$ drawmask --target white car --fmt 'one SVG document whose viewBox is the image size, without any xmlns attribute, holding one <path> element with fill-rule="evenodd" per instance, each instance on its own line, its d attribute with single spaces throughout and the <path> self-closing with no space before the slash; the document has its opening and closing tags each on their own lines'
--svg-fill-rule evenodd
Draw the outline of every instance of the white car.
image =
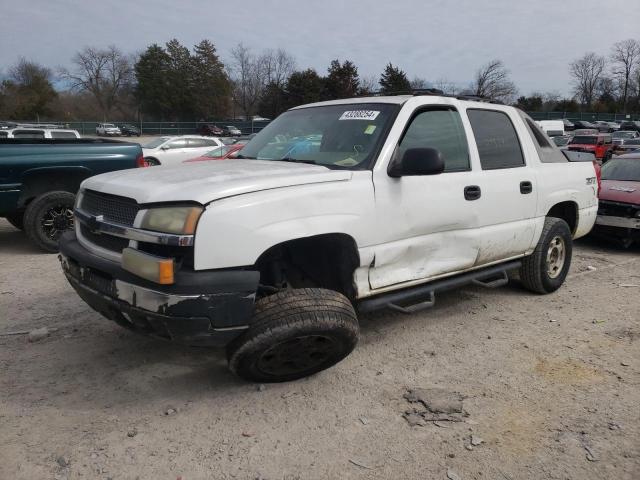
<svg viewBox="0 0 640 480">
<path fill-rule="evenodd" d="M 39 139 L 79 139 L 81 136 L 78 131 L 69 129 L 57 129 L 39 128 L 21 127 L 8 130 L 2 130 L 1 136 L 7 138 L 14 138 L 18 139 L 20 138 Z M 6 136 L 2 134 L 6 132 Z"/>
<path fill-rule="evenodd" d="M 189 135 L 182 136 L 165 136 L 157 138 L 142 147 L 145 160 L 153 165 L 174 165 L 181 164 L 183 161 L 201 156 L 215 148 L 224 145 L 222 141 L 215 137 L 209 137 Z"/>
<path fill-rule="evenodd" d="M 237 159 L 206 162 L 185 167 L 135 169 L 94 176 L 82 182 L 75 212 L 76 233 L 68 231 L 59 242 L 65 276 L 85 301 L 104 316 L 127 328 L 194 346 L 226 346 L 230 369 L 242 377 L 257 382 L 291 381 L 325 369 L 345 358 L 355 347 L 359 334 L 358 313 L 385 308 L 409 314 L 434 305 L 438 292 L 470 283 L 493 288 L 509 282 L 508 272 L 519 269 L 520 283 L 533 293 L 548 294 L 562 287 L 570 267 L 573 239 L 586 235 L 595 224 L 598 208 L 598 185 L 593 154 L 560 151 L 528 115 L 513 107 L 442 96 L 420 95 L 344 99 L 297 107 L 282 114 L 244 146 Z"/>
<path fill-rule="evenodd" d="M 121 132 L 120 128 L 115 125 L 111 123 L 99 123 L 96 127 L 96 135 L 101 136 L 120 136 Z"/>
</svg>

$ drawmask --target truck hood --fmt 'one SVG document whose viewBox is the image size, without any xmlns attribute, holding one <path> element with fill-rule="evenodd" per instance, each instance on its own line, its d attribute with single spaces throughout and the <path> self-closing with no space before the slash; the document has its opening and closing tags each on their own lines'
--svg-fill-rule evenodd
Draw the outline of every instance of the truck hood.
<svg viewBox="0 0 640 480">
<path fill-rule="evenodd" d="M 640 205 L 640 182 L 626 181 L 602 180 L 602 187 L 600 192 L 599 199 L 602 200 Z"/>
<path fill-rule="evenodd" d="M 92 177 L 83 182 L 82 188 L 132 198 L 140 204 L 162 202 L 193 201 L 204 204 L 219 199 L 254 192 L 298 185 L 350 180 L 353 172 L 346 170 L 332 170 L 322 166 L 287 162 L 231 159 L 217 161 L 201 162 L 165 167 L 151 167 L 116 171 Z"/>
</svg>

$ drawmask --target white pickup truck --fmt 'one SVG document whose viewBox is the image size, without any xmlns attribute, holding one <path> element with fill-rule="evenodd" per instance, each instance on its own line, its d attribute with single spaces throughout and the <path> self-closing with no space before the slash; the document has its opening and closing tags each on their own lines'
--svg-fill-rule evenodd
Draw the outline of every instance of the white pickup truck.
<svg viewBox="0 0 640 480">
<path fill-rule="evenodd" d="M 226 346 L 230 369 L 246 379 L 263 382 L 286 381 L 309 375 L 334 365 L 354 350 L 359 334 L 357 313 L 388 307 L 408 314 L 433 305 L 436 292 L 471 282 L 493 288 L 508 282 L 507 272 L 518 269 L 522 286 L 538 294 L 553 293 L 564 281 L 571 262 L 572 240 L 588 233 L 594 225 L 598 208 L 596 171 L 591 161 L 571 162 L 523 112 L 511 107 L 444 96 L 419 95 L 360 98 L 319 103 L 290 109 L 272 122 L 244 147 L 238 159 L 107 173 L 83 181 L 75 209 L 75 231 L 64 235 L 60 244 L 62 266 L 70 283 L 87 303 L 106 317 L 133 330 L 198 346 Z"/>
</svg>

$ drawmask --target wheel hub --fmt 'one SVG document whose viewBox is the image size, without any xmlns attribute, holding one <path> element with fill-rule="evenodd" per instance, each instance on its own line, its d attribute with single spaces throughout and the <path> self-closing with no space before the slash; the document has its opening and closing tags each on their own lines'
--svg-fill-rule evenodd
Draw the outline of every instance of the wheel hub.
<svg viewBox="0 0 640 480">
<path fill-rule="evenodd" d="M 41 224 L 44 232 L 50 239 L 57 239 L 64 231 L 72 228 L 74 224 L 72 209 L 65 205 L 57 205 L 48 210 L 44 215 Z"/>
<path fill-rule="evenodd" d="M 549 244 L 547 255 L 547 271 L 550 278 L 557 278 L 561 272 L 565 263 L 566 255 L 566 247 L 564 239 L 559 236 L 555 236 Z"/>
<path fill-rule="evenodd" d="M 285 341 L 271 347 L 262 354 L 257 365 L 258 369 L 267 374 L 276 375 L 284 375 L 298 373 L 303 371 L 310 370 L 327 361 L 335 350 L 335 342 L 332 338 L 321 335 L 307 335 L 309 336 L 296 337 Z"/>
</svg>

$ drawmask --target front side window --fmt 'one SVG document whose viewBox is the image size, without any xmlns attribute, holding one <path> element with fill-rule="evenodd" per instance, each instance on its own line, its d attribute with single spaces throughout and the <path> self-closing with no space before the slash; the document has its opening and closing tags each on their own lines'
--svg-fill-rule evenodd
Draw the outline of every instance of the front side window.
<svg viewBox="0 0 640 480">
<path fill-rule="evenodd" d="M 330 105 L 297 109 L 285 112 L 259 132 L 243 149 L 238 158 L 309 163 L 321 165 L 333 169 L 365 169 L 370 167 L 377 154 L 388 129 L 399 110 L 399 105 L 380 103 L 357 103 L 353 104 Z"/>
<path fill-rule="evenodd" d="M 400 158 L 407 149 L 414 148 L 434 148 L 440 151 L 444 159 L 445 165 L 445 172 L 465 171 L 470 169 L 470 164 L 467 140 L 459 113 L 454 108 L 442 107 L 421 112 L 416 115 L 404 135 L 399 145 L 397 154 Z"/>
<path fill-rule="evenodd" d="M 482 168 L 484 170 L 521 167 L 525 165 L 524 158 L 519 140 L 513 124 L 507 115 L 502 112 L 490 110 L 471 109 L 467 112 L 475 138 Z"/>
</svg>

